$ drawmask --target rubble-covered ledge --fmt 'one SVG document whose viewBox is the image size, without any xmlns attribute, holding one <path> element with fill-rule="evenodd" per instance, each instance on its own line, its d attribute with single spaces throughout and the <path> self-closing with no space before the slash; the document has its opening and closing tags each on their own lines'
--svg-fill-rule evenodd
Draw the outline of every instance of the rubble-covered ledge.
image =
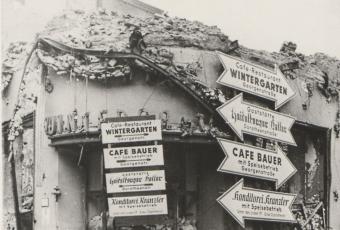
<svg viewBox="0 0 340 230">
<path fill-rule="evenodd" d="M 183 131 L 179 130 L 163 130 L 162 133 L 163 139 L 162 141 L 166 143 L 174 143 L 197 144 L 217 144 L 216 137 L 233 140 L 235 136 L 224 133 L 221 137 L 218 133 L 216 136 L 211 135 L 211 133 L 201 132 L 194 132 L 190 134 L 183 136 Z M 57 134 L 48 137 L 52 142 L 48 145 L 54 147 L 63 146 L 67 146 L 89 144 L 94 144 L 92 145 L 102 144 L 101 140 L 100 131 L 96 130 L 97 131 L 77 132 Z M 296 120 L 293 126 L 293 129 L 298 128 L 312 128 L 316 130 L 323 131 L 329 131 L 330 129 L 326 127 L 314 126 L 316 125 Z"/>
<path fill-rule="evenodd" d="M 48 137 L 52 141 L 49 145 L 54 147 L 63 146 L 79 145 L 86 144 L 101 144 L 100 131 L 91 131 L 87 132 L 73 133 L 59 134 Z M 162 133 L 163 138 L 162 142 L 171 143 L 175 143 L 198 144 L 217 144 L 216 138 L 212 137 L 209 133 L 194 133 L 190 135 L 183 137 L 181 131 L 167 130 L 163 130 Z"/>
</svg>

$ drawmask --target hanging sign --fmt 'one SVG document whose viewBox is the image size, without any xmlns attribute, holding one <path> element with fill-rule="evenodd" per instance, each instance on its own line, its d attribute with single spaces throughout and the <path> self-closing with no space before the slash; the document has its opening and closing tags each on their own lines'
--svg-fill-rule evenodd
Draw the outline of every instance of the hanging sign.
<svg viewBox="0 0 340 230">
<path fill-rule="evenodd" d="M 224 68 L 224 71 L 220 77 L 218 78 L 217 83 L 249 93 L 275 102 L 275 109 L 277 109 L 290 100 L 295 96 L 295 91 L 291 88 L 286 79 L 279 69 L 278 67 L 276 71 L 270 70 L 233 56 L 228 55 L 220 52 L 216 52 Z"/>
<path fill-rule="evenodd" d="M 102 144 L 117 143 L 134 142 L 147 141 L 162 140 L 161 125 L 161 120 L 137 120 L 135 121 L 123 121 L 119 122 L 101 123 Z"/>
<path fill-rule="evenodd" d="M 118 197 L 114 197 L 108 198 L 108 202 L 109 214 L 112 217 L 119 217 L 136 216 L 159 215 L 164 215 L 168 214 L 167 203 L 167 199 L 166 195 L 151 195 L 147 196 L 140 196 Z"/>
<path fill-rule="evenodd" d="M 223 139 L 217 139 L 226 156 L 226 157 L 221 164 L 218 169 L 218 171 L 228 173 L 262 179 L 267 180 L 276 181 L 276 190 L 280 187 L 290 178 L 297 172 L 296 168 L 281 149 L 280 147 L 277 147 L 277 151 L 275 152 L 260 148 L 244 144 L 238 143 Z"/>
<path fill-rule="evenodd" d="M 148 191 L 165 190 L 165 175 L 164 170 L 151 170 L 149 171 L 131 171 L 127 172 L 109 173 L 106 174 L 106 181 L 107 193 L 114 193 L 135 192 Z"/>
<path fill-rule="evenodd" d="M 291 128 L 296 119 L 288 115 L 269 110 L 264 108 L 247 103 L 243 101 L 243 94 L 241 93 L 225 103 L 221 106 L 217 108 L 218 112 L 234 131 L 242 141 L 243 139 L 243 132 L 248 134 L 270 139 L 296 146 L 296 143 L 291 133 Z"/>
<path fill-rule="evenodd" d="M 164 165 L 163 149 L 162 145 L 149 145 L 147 146 L 121 147 L 115 148 L 104 148 L 104 157 L 105 169 L 116 168 L 141 167 L 150 166 L 160 166 Z"/>
<path fill-rule="evenodd" d="M 217 199 L 217 200 L 226 211 L 245 229 L 245 219 L 252 220 L 272 221 L 279 222 L 291 222 L 295 224 L 296 220 L 291 210 L 291 207 L 295 199 L 296 194 L 291 194 L 255 189 L 251 188 L 247 188 L 243 186 L 243 179 L 238 182 Z"/>
</svg>

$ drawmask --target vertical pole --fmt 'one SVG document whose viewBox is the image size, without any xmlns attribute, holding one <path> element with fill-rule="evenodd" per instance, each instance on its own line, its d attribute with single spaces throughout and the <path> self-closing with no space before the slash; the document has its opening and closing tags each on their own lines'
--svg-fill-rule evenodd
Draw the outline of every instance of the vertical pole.
<svg viewBox="0 0 340 230">
<path fill-rule="evenodd" d="M 21 230 L 21 222 L 19 206 L 18 194 L 16 176 L 15 161 L 14 156 L 13 141 L 11 141 L 10 146 L 10 151 L 12 152 L 12 156 L 10 160 L 11 168 L 11 174 L 12 188 L 14 203 L 14 207 L 16 223 L 16 228 L 17 230 Z"/>
<path fill-rule="evenodd" d="M 107 230 L 107 216 L 106 211 L 103 211 L 102 214 L 102 226 L 103 228 L 101 229 L 106 230 Z"/>
<path fill-rule="evenodd" d="M 108 204 L 107 194 L 105 191 L 105 208 L 102 213 L 102 230 L 107 230 L 107 220 Z M 102 174 L 101 179 L 102 177 L 102 183 L 104 184 L 106 183 L 105 178 L 105 174 L 104 159 L 104 155 L 102 151 L 101 158 L 101 165 L 102 171 L 101 169 Z M 112 147 L 110 143 L 108 146 L 110 148 Z"/>
<path fill-rule="evenodd" d="M 108 92 L 107 85 L 107 78 L 105 74 L 105 108 L 107 112 L 108 110 L 108 95 L 107 90 Z"/>
<path fill-rule="evenodd" d="M 86 90 L 85 93 L 86 91 L 85 100 L 86 100 L 85 103 L 85 111 L 87 114 L 88 110 L 88 77 L 86 74 L 85 79 Z"/>
</svg>

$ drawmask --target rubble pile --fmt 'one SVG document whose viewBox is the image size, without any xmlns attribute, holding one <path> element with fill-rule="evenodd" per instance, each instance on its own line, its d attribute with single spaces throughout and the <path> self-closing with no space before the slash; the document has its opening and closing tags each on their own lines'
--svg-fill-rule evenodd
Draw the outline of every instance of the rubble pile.
<svg viewBox="0 0 340 230">
<path fill-rule="evenodd" d="M 139 28 L 146 46 L 138 54 L 165 70 L 174 78 L 179 81 L 206 103 L 214 108 L 226 102 L 227 96 L 219 89 L 210 87 L 204 83 L 199 81 L 197 77 L 202 69 L 200 62 L 196 61 L 189 63 L 174 63 L 174 54 L 165 47 L 190 47 L 203 50 L 218 50 L 226 53 L 230 52 L 231 41 L 216 26 L 207 26 L 199 22 L 159 15 L 145 19 L 141 19 L 130 15 L 121 15 L 115 12 L 100 11 L 89 13 L 78 11 L 69 11 L 58 17 L 55 17 L 39 35 L 41 37 L 47 37 L 73 48 L 97 51 L 102 51 L 106 53 L 115 52 L 132 53 L 129 41 L 134 29 Z M 137 66 L 148 73 L 156 71 L 149 66 L 137 60 L 129 60 L 122 58 L 104 58 L 92 55 L 78 55 L 49 47 L 38 45 L 25 73 L 19 89 L 18 99 L 10 125 L 8 140 L 13 141 L 22 131 L 22 117 L 35 109 L 40 81 L 40 63 L 43 63 L 56 72 L 59 76 L 67 76 L 71 74 L 94 81 L 130 77 L 132 68 Z M 329 103 L 331 96 L 338 99 L 340 87 L 340 61 L 321 53 L 307 56 L 296 52 L 297 44 L 290 42 L 285 42 L 279 52 L 270 52 L 259 50 L 255 50 L 240 46 L 229 54 L 239 56 L 243 59 L 270 69 L 280 68 L 286 77 L 302 80 L 309 96 L 316 89 L 321 90 Z M 6 89 L 10 83 L 13 76 L 17 71 L 22 71 L 24 61 L 28 56 L 29 45 L 22 42 L 11 44 L 7 50 L 2 63 L 2 90 Z M 197 114 L 194 119 L 182 117 L 178 127 L 183 137 L 196 134 L 204 134 L 221 137 L 230 138 L 231 136 L 214 125 L 213 119 L 205 118 L 203 114 Z M 311 225 L 316 229 L 324 223 L 320 206 L 312 206 L 304 213 L 296 213 L 299 224 L 304 226 Z M 97 229 L 101 222 L 100 218 L 93 218 L 90 223 L 91 229 Z M 30 209 L 31 200 L 27 199 L 24 208 Z M 271 150 L 275 144 L 268 142 L 266 147 Z M 192 224 L 183 222 L 183 226 L 196 225 L 194 220 Z M 258 139 L 258 144 L 262 146 L 263 139 Z"/>
<path fill-rule="evenodd" d="M 129 75 L 131 71 L 129 65 L 122 63 L 118 63 L 116 59 L 107 59 L 102 60 L 94 56 L 87 55 L 82 58 L 75 57 L 74 55 L 68 54 L 64 54 L 56 53 L 53 56 L 49 53 L 39 48 L 36 53 L 39 58 L 39 60 L 52 69 L 59 75 L 63 75 L 68 74 L 71 70 L 77 76 L 88 77 L 91 81 L 96 79 L 101 80 L 108 79 L 116 77 L 121 77 Z"/>
<path fill-rule="evenodd" d="M 165 47 L 192 47 L 205 50 L 219 50 L 223 52 L 228 52 L 231 41 L 216 26 L 207 26 L 199 22 L 163 15 L 155 15 L 149 18 L 142 19 L 128 15 L 121 15 L 115 12 L 109 12 L 102 9 L 96 12 L 88 13 L 80 11 L 66 11 L 62 16 L 54 18 L 40 35 L 49 37 L 64 44 L 77 48 L 125 52 L 131 52 L 129 48 L 129 38 L 134 29 L 138 28 L 142 33 L 144 42 L 147 46 L 140 54 L 175 75 L 179 75 L 189 78 L 181 81 L 189 85 L 201 94 L 206 94 L 201 90 L 197 90 L 196 81 L 192 79 L 197 71 L 193 69 L 182 73 L 181 66 L 173 63 L 173 54 Z M 233 53 L 244 59 L 274 70 L 276 64 L 286 76 L 294 79 L 298 77 L 303 79 L 305 83 L 302 87 L 308 84 L 309 89 L 319 89 L 324 91 L 325 73 L 329 75 L 329 83 L 326 88 L 328 92 L 324 93 L 329 101 L 330 96 L 337 97 L 339 84 L 340 61 L 320 53 L 308 56 L 296 52 L 297 44 L 290 42 L 284 42 L 279 52 L 271 52 L 255 50 L 241 46 Z M 101 64 L 94 64 L 93 60 L 89 62 L 78 61 L 77 74 L 88 75 L 93 79 L 101 79 L 105 77 L 120 77 L 129 75 L 129 67 L 122 65 L 110 66 L 111 71 L 106 68 L 108 61 L 115 62 L 115 60 L 101 60 Z M 58 73 L 64 74 L 68 61 L 62 60 L 67 57 L 61 57 L 49 63 Z M 149 67 L 136 61 L 136 64 L 142 67 L 147 71 L 152 71 Z M 335 71 L 333 66 L 338 66 Z"/>
<path fill-rule="evenodd" d="M 202 67 L 199 62 L 195 62 L 183 64 L 173 62 L 174 54 L 166 47 L 190 47 L 205 50 L 217 50 L 228 53 L 233 43 L 216 26 L 207 26 L 199 22 L 178 18 L 173 18 L 163 15 L 156 15 L 150 18 L 142 19 L 128 15 L 121 15 L 115 12 L 100 10 L 95 12 L 87 13 L 80 11 L 68 11 L 50 21 L 43 32 L 38 35 L 42 38 L 46 37 L 66 45 L 72 48 L 109 53 L 114 52 L 132 53 L 130 39 L 132 32 L 138 28 L 142 35 L 146 46 L 137 53 L 162 68 L 193 92 L 205 102 L 214 108 L 225 102 L 227 98 L 221 90 L 210 87 L 198 80 L 198 74 Z M 322 90 L 328 101 L 331 96 L 337 97 L 339 88 L 340 61 L 320 53 L 308 56 L 296 52 L 297 45 L 291 42 L 285 42 L 279 52 L 271 52 L 250 49 L 243 46 L 235 47 L 230 54 L 239 56 L 244 59 L 265 67 L 274 69 L 278 66 L 286 77 L 302 79 L 309 96 L 315 88 Z M 71 73 L 79 77 L 87 78 L 91 80 L 102 80 L 126 77 L 131 77 L 131 69 L 135 66 L 141 67 L 146 73 L 155 71 L 149 66 L 137 60 L 132 61 L 122 58 L 103 58 L 91 55 L 78 55 L 49 47 L 38 46 L 35 52 L 40 62 L 44 63 L 61 76 L 66 76 Z M 14 63 L 16 59 L 28 57 L 23 43 L 9 48 L 3 64 L 5 66 L 2 80 L 4 88 L 9 84 L 13 71 L 13 66 L 22 66 Z M 24 93 L 25 81 L 21 87 L 19 104 L 14 114 L 22 114 L 20 108 L 25 107 L 23 101 L 28 99 L 34 101 L 35 93 Z M 20 127 L 19 119 L 14 119 L 11 126 Z M 12 133 L 16 133 L 17 127 Z"/>
<path fill-rule="evenodd" d="M 40 34 L 41 37 L 47 36 L 68 45 L 72 47 L 81 48 L 104 50 L 110 49 L 114 51 L 129 51 L 129 38 L 134 28 L 139 27 L 148 46 L 166 46 L 189 47 L 196 47 L 201 49 L 227 51 L 229 41 L 227 36 L 222 33 L 220 29 L 215 26 L 207 26 L 199 22 L 178 18 L 172 18 L 167 16 L 159 15 L 145 19 L 134 17 L 130 15 L 121 15 L 112 11 L 101 10 L 91 13 L 87 13 L 80 11 L 67 11 L 62 16 L 54 18 L 47 26 L 45 31 Z"/>
<path fill-rule="evenodd" d="M 30 61 L 26 70 L 22 81 L 19 88 L 19 92 L 18 99 L 13 112 L 13 116 L 10 122 L 9 127 L 10 127 L 8 135 L 8 140 L 14 140 L 20 134 L 23 129 L 22 124 L 22 117 L 32 112 L 36 109 L 37 97 L 39 94 L 39 89 L 41 68 L 39 65 L 38 59 L 34 56 Z"/>
<path fill-rule="evenodd" d="M 285 75 L 285 76 L 294 79 L 298 78 L 302 80 L 313 89 L 318 88 L 329 100 L 331 96 L 338 97 L 340 88 L 340 60 L 334 58 L 322 53 L 317 53 L 313 55 L 306 55 L 295 52 L 297 46 L 293 43 L 285 42 L 282 48 L 280 52 L 272 52 L 256 50 L 251 49 L 241 46 L 237 52 L 239 56 L 244 59 L 252 62 L 255 64 L 264 66 L 265 68 L 274 69 L 276 64 Z M 286 48 L 287 44 L 290 44 L 294 47 Z"/>
</svg>

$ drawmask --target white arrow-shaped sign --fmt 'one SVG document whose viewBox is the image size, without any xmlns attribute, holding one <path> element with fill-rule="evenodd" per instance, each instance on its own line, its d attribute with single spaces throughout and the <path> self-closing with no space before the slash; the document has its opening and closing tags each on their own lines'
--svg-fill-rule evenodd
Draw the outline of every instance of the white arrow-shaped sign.
<svg viewBox="0 0 340 230">
<path fill-rule="evenodd" d="M 277 152 L 270 151 L 265 149 L 256 147 L 227 140 L 223 139 L 217 139 L 226 156 L 226 157 L 221 164 L 218 169 L 218 171 L 228 173 L 244 176 L 252 177 L 267 180 L 276 181 L 276 190 L 280 187 L 290 178 L 297 172 L 296 168 L 281 149 L 281 148 L 277 146 Z"/>
<path fill-rule="evenodd" d="M 221 196 L 217 200 L 228 213 L 245 229 L 245 219 L 252 220 L 272 221 L 281 222 L 296 222 L 293 213 L 291 211 L 291 207 L 295 199 L 296 194 L 291 194 L 269 191 L 243 187 L 243 179 L 242 179 L 233 186 Z"/>
<path fill-rule="evenodd" d="M 218 112 L 234 131 L 242 141 L 243 139 L 243 133 L 248 133 L 248 134 L 270 139 L 296 146 L 296 143 L 290 131 L 292 126 L 295 121 L 295 118 L 285 114 L 280 113 L 244 102 L 243 99 L 243 94 L 241 93 L 225 103 L 221 106 L 217 108 Z"/>
<path fill-rule="evenodd" d="M 295 92 L 290 86 L 288 82 L 285 77 L 277 67 L 275 71 L 270 70 L 258 65 L 243 60 L 239 58 L 228 55 L 217 51 L 216 53 L 220 60 L 224 68 L 224 71 L 218 79 L 217 83 L 249 93 L 275 102 L 275 109 L 277 109 L 287 102 L 295 96 Z"/>
</svg>

